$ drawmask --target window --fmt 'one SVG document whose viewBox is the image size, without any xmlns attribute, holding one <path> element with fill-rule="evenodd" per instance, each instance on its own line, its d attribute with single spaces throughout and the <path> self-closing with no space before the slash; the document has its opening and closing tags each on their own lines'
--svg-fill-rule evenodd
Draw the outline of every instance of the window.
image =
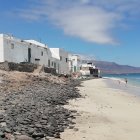
<svg viewBox="0 0 140 140">
<path fill-rule="evenodd" d="M 49 50 L 46 48 L 43 49 L 47 52 Z"/>
<path fill-rule="evenodd" d="M 66 64 L 68 62 L 68 58 L 66 58 Z"/>
<path fill-rule="evenodd" d="M 35 61 L 40 61 L 40 59 L 36 58 L 35 57 Z"/>
<path fill-rule="evenodd" d="M 41 53 L 41 56 L 43 56 L 43 50 Z"/>
<path fill-rule="evenodd" d="M 54 67 L 56 70 L 56 63 L 54 61 Z"/>
<path fill-rule="evenodd" d="M 11 43 L 11 49 L 14 49 L 14 45 L 15 44 Z"/>
<path fill-rule="evenodd" d="M 62 56 L 60 56 L 60 61 L 62 61 Z"/>
<path fill-rule="evenodd" d="M 50 60 L 48 60 L 48 67 L 50 67 Z"/>
<path fill-rule="evenodd" d="M 53 67 L 53 63 L 52 61 L 52 65 Z"/>
</svg>

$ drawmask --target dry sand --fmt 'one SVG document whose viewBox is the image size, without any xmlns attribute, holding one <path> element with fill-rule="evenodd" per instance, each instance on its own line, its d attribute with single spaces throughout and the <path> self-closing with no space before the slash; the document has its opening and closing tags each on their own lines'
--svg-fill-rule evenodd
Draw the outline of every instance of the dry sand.
<svg viewBox="0 0 140 140">
<path fill-rule="evenodd" d="M 84 81 L 82 85 L 84 87 L 79 87 L 80 93 L 85 97 L 80 99 L 70 101 L 70 105 L 66 106 L 68 108 L 77 110 L 80 115 L 76 117 L 75 123 L 75 129 L 69 129 L 65 131 L 65 132 L 61 134 L 61 139 L 64 140 L 140 140 L 140 99 L 134 95 L 129 94 L 119 89 L 111 88 L 106 84 L 107 79 L 94 79 L 96 80 L 92 80 Z M 115 86 L 119 86 L 118 82 Z"/>
</svg>

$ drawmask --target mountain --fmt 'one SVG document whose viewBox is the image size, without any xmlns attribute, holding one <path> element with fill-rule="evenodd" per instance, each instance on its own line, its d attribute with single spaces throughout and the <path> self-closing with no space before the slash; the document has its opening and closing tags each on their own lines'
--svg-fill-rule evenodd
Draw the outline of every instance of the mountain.
<svg viewBox="0 0 140 140">
<path fill-rule="evenodd" d="M 107 74 L 119 74 L 134 73 L 140 73 L 140 67 L 135 67 L 127 65 L 120 65 L 114 62 L 99 61 L 91 60 L 87 62 L 92 62 L 96 67 L 100 69 L 102 73 Z"/>
</svg>

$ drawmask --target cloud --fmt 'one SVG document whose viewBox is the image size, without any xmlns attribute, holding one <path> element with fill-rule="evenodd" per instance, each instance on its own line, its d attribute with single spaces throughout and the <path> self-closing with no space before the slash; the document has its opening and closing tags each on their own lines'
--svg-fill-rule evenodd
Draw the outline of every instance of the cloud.
<svg viewBox="0 0 140 140">
<path fill-rule="evenodd" d="M 109 13 L 99 8 L 95 7 L 86 6 L 83 6 L 79 7 L 73 7 L 66 10 L 59 10 L 59 12 L 55 13 L 52 14 L 51 17 L 50 17 L 54 24 L 64 30 L 65 34 L 78 37 L 86 41 L 93 42 L 101 44 L 111 44 L 115 43 L 115 41 L 112 37 L 110 33 L 110 30 L 115 27 L 115 21 L 120 19 L 120 16 L 116 14 L 112 13 Z"/>
<path fill-rule="evenodd" d="M 63 30 L 65 34 L 80 38 L 81 39 L 89 42 L 101 44 L 113 44 L 117 43 L 114 38 L 112 34 L 113 30 L 118 28 L 120 24 L 122 24 L 123 19 L 127 18 L 126 17 L 125 15 L 127 12 L 127 16 L 131 16 L 140 13 L 138 9 L 134 12 L 134 8 L 138 7 L 137 6 L 136 2 L 140 3 L 138 0 L 114 0 L 115 1 L 109 0 L 105 0 L 107 1 L 101 0 L 96 1 L 90 0 L 71 0 L 67 1 L 63 0 L 59 0 L 59 4 L 57 0 L 43 0 L 39 2 L 39 0 L 36 0 L 37 3 L 38 1 L 38 5 L 31 5 L 28 9 L 24 9 L 18 10 L 20 16 L 24 18 L 32 21 L 33 20 L 48 20 L 54 25 Z"/>
</svg>

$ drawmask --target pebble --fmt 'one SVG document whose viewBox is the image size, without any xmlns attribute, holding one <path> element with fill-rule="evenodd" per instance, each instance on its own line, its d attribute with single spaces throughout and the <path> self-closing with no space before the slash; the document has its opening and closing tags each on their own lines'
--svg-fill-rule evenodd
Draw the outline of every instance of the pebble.
<svg viewBox="0 0 140 140">
<path fill-rule="evenodd" d="M 75 111 L 70 111 L 64 108 L 63 105 L 67 104 L 68 100 L 81 97 L 75 88 L 79 83 L 78 81 L 73 81 L 69 82 L 66 84 L 57 83 L 57 84 L 49 82 L 46 80 L 38 78 L 33 78 L 33 82 L 28 85 L 25 86 L 24 89 L 20 89 L 20 91 L 14 91 L 7 95 L 5 92 L 5 98 L 0 105 L 5 109 L 4 115 L 0 115 L 0 120 L 4 120 L 4 122 L 1 122 L 0 125 L 5 128 L 4 132 L 10 133 L 16 137 L 16 139 L 14 140 L 31 140 L 35 139 L 35 140 L 39 139 L 39 140 L 47 136 L 51 137 L 60 138 L 60 133 L 64 131 L 64 129 L 70 125 L 74 124 L 75 123 L 69 120 L 75 119 L 75 118 L 72 114 L 77 112 Z M 0 131 L 0 136 L 4 136 L 3 130 L 1 133 Z"/>
</svg>

